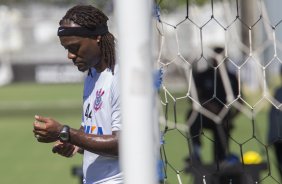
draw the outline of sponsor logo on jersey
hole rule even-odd
[[[94,133],[95,129],[97,128],[97,132],[96,135],[103,135],[103,131],[102,127],[98,127],[98,129],[97,126],[93,126],[85,125],[84,128],[84,132],[88,134],[90,134]]]
[[[102,102],[102,97],[104,94],[104,90],[101,89],[96,91],[96,96],[94,104],[94,110],[97,111],[101,108],[103,101]]]

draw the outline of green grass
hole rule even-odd
[[[73,158],[64,158],[54,154],[51,152],[52,144],[41,144],[37,142],[33,135],[32,128],[32,124],[34,120],[34,114],[53,117],[60,121],[75,127],[80,127],[81,117],[82,86],[80,84],[72,85],[46,85],[24,84],[15,84],[0,88],[0,133],[1,147],[0,158],[1,162],[0,167],[0,183],[10,184],[15,183],[33,184],[68,183],[77,184],[79,180],[71,175],[71,168],[75,165],[80,165],[82,156],[78,155]]]
[[[79,183],[79,179],[71,175],[71,168],[81,164],[82,158],[80,154],[72,158],[66,158],[56,155],[51,152],[52,144],[42,144],[37,142],[33,135],[32,128],[32,124],[34,120],[34,115],[50,116],[73,127],[79,127],[81,119],[82,95],[82,84],[45,85],[33,84],[14,84],[6,86],[0,88],[0,139],[1,143],[0,160],[0,171],[1,175],[0,179],[0,183],[10,184],[14,183],[33,184],[37,184],[64,183],[75,184]],[[243,151],[248,150],[254,150],[259,152],[265,158],[264,146],[259,143],[266,144],[267,122],[267,107],[256,115],[255,123],[257,139],[252,139],[246,143],[245,141],[252,136],[252,121],[242,114],[237,117],[233,127],[232,136],[236,142],[232,141],[230,146],[232,152],[239,154],[239,145],[235,142],[243,143]],[[188,145],[183,132],[175,129],[168,131],[165,137],[165,142],[166,154],[170,164],[167,170],[168,178],[167,183],[174,184],[178,183],[176,172],[180,170],[180,175],[183,183],[192,183],[192,177],[181,171],[184,167],[184,159],[188,154]],[[187,108],[189,108],[189,99],[176,100],[176,123],[184,123]],[[210,162],[212,159],[212,148],[209,139],[202,135],[203,145],[203,157],[205,162]],[[168,119],[173,122],[175,121],[173,113],[174,111],[172,100],[170,98],[168,109]],[[270,147],[270,154],[272,165],[272,176],[278,180],[278,175],[274,165],[276,162]],[[266,184],[275,183],[269,177],[262,183]],[[209,131],[204,131],[207,137],[213,137]],[[174,97],[181,97],[183,94],[174,93]],[[267,176],[268,172],[263,172],[262,177]]]

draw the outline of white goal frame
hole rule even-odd
[[[118,0],[115,5],[116,11],[115,13],[116,17],[118,39],[117,43],[118,47],[117,55],[121,68],[121,90],[122,118],[123,126],[121,135],[120,152],[121,164],[124,175],[124,184],[152,184],[157,183],[157,168],[154,151],[153,135],[153,103],[154,95],[152,71],[153,71],[152,52],[152,27],[151,23],[152,15],[152,0]]]

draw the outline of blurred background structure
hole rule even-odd
[[[238,77],[240,94],[229,94],[225,109],[233,107],[241,112],[232,123],[234,127],[229,135],[230,143],[229,152],[237,156],[241,164],[245,158],[244,154],[253,151],[259,154],[259,162],[254,158],[248,158],[245,164],[266,163],[266,167],[259,174],[259,182],[264,184],[281,183],[278,166],[273,149],[273,144],[267,142],[268,126],[268,112],[271,106],[281,110],[281,103],[273,97],[274,90],[281,85],[279,72],[282,62],[282,0],[156,0],[153,15],[155,49],[154,54],[155,66],[164,68],[164,80],[160,93],[161,115],[160,120],[163,136],[162,154],[164,161],[165,181],[172,184],[177,183],[194,183],[194,178],[192,173],[185,170],[187,166],[185,159],[192,153],[191,142],[192,138],[187,133],[191,125],[185,121],[187,109],[193,109],[208,116],[219,123],[226,110],[218,114],[213,114],[199,103],[195,83],[200,81],[193,81],[192,73],[211,67],[208,58],[215,56],[211,49],[215,46],[219,46],[225,49],[224,57],[219,59],[218,67],[212,68],[221,73],[221,67],[223,63]],[[80,164],[82,158],[66,159],[52,154],[49,147],[35,143],[32,132],[32,124],[35,113],[55,117],[76,127],[80,125],[81,100],[83,74],[78,72],[66,56],[66,51],[62,48],[56,35],[59,20],[69,7],[79,3],[92,4],[102,9],[110,17],[109,26],[112,33],[117,37],[115,29],[114,3],[119,3],[111,0],[42,0],[38,1],[22,0],[0,0],[0,139],[1,144],[0,161],[0,183],[72,183],[78,183],[78,178],[71,175],[71,168]],[[203,142],[202,158],[205,165],[213,162],[212,149],[214,142],[210,132],[203,129],[198,136]],[[194,169],[202,178],[213,176],[211,171]],[[239,99],[243,101],[243,105],[237,103]]]
[[[0,84],[6,84],[12,82],[31,82],[31,81],[43,83],[74,82],[82,81],[82,76],[78,72],[74,72],[76,69],[67,61],[65,50],[60,45],[57,35],[58,22],[68,8],[74,4],[80,3],[97,4],[98,7],[102,8],[111,16],[113,12],[112,1],[107,1],[103,2],[85,1],[59,0],[55,1],[51,0],[41,1],[27,1],[23,0],[13,1],[2,1],[0,3],[0,21],[1,25],[0,34],[1,71]]]
[[[171,60],[176,56],[175,47],[179,43],[179,51],[183,57],[191,61],[196,60],[201,57],[201,53],[206,59],[211,53],[211,47],[215,45],[229,45],[228,55],[233,61],[240,60],[242,63],[248,55],[249,33],[252,37],[253,54],[254,59],[263,59],[266,66],[271,59],[274,51],[272,39],[276,39],[277,57],[281,55],[280,46],[281,34],[280,26],[281,14],[277,8],[281,3],[280,1],[262,1],[263,7],[259,1],[239,1],[238,7],[235,6],[237,1],[219,0],[210,1],[206,0],[190,1],[189,9],[190,13],[189,18],[192,21],[180,22],[185,20],[186,12],[186,8],[185,0],[178,0],[173,3],[165,1],[157,2],[160,4],[162,20],[167,24],[171,24],[171,27],[167,26],[166,31],[164,36],[166,41],[163,49],[162,60]],[[0,35],[1,40],[0,47],[2,71],[10,73],[0,77],[0,83],[27,81],[48,82],[57,82],[61,80],[67,80],[75,82],[81,78],[81,76],[70,76],[75,75],[65,64],[66,59],[64,50],[60,45],[56,33],[59,20],[65,11],[72,5],[77,3],[94,4],[102,9],[111,17],[113,16],[114,6],[113,0],[103,1],[71,0],[45,0],[40,2],[23,0],[1,0],[0,19],[1,24]],[[247,75],[245,71],[253,66],[242,67],[242,81],[247,84],[249,88],[256,90],[260,85],[255,75]],[[267,71],[266,75],[273,74],[277,76],[279,61],[275,62]],[[53,72],[55,75],[49,79],[43,79],[47,71]],[[112,17],[109,22],[111,30],[115,33],[115,27]],[[275,27],[275,38],[273,38],[271,26]],[[201,28],[202,44],[200,40],[199,28]],[[176,36],[173,26],[178,26]],[[246,62],[246,65],[252,65],[253,62]],[[212,12],[214,17],[209,21]],[[213,11],[211,9],[211,3],[214,6]],[[11,64],[12,70],[7,70]],[[232,11],[226,11],[227,8]],[[21,68],[22,64],[26,66]],[[40,67],[33,65],[42,65]],[[57,71],[61,72],[60,76]],[[52,67],[48,66],[52,63]]]

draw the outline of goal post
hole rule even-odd
[[[116,18],[118,39],[117,43],[118,47],[117,55],[121,69],[121,105],[123,126],[121,136],[120,150],[121,164],[125,179],[124,184],[150,184],[157,183],[156,163],[153,139],[153,105],[154,97],[153,80],[152,43],[151,39],[152,33],[151,16],[152,4],[152,0],[120,0],[115,3],[116,13],[115,11]]]

